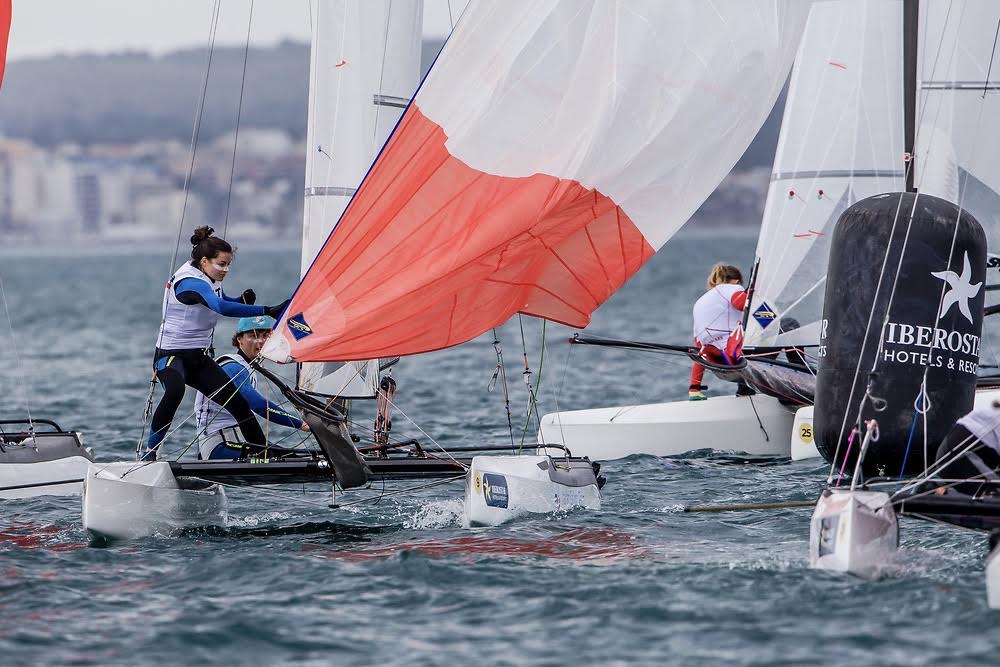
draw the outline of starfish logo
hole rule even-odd
[[[960,276],[951,270],[938,272],[931,272],[933,276],[944,281],[949,289],[944,295],[938,317],[938,321],[947,314],[953,304],[958,304],[959,312],[972,324],[973,320],[968,302],[978,294],[982,286],[982,282],[971,284],[971,266],[967,251],[964,255],[963,269]]]

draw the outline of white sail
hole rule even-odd
[[[463,343],[521,312],[582,328],[593,312],[678,230],[729,171],[773,107],[798,43],[810,3],[777,0],[583,2],[581,0],[471,3],[389,143],[303,281],[263,353],[276,361],[345,360],[430,351]]]
[[[856,201],[880,193],[904,188],[902,78],[902,2],[875,0],[840,0],[814,3],[793,68],[757,250],[759,266],[746,332],[747,345],[815,345],[822,311],[830,237],[840,213]],[[795,318],[800,328],[780,334],[781,318]]]
[[[995,43],[1000,15],[1000,3],[990,0],[960,0],[952,3],[922,2],[920,8],[920,56],[918,62],[918,91],[915,184],[920,191],[947,199],[967,210],[982,224],[987,235],[988,249],[993,253],[1000,251],[1000,165],[996,157],[1000,154],[1000,64]]]
[[[336,2],[313,0],[311,8],[313,24],[302,250],[302,274],[305,273],[332,230],[415,91],[419,82],[422,33],[423,0],[340,0]],[[378,383],[379,360],[344,363],[306,363],[299,368],[299,386],[305,390],[349,398],[373,397]]]

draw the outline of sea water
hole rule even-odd
[[[874,582],[807,569],[808,509],[712,514],[683,514],[684,505],[808,499],[819,493],[827,468],[819,462],[745,461],[737,456],[699,451],[676,459],[635,456],[604,464],[603,510],[531,517],[496,528],[463,529],[461,482],[392,496],[404,483],[338,497],[366,501],[334,511],[328,489],[229,489],[229,528],[92,548],[81,526],[79,497],[4,501],[0,510],[0,664],[511,665],[839,665],[994,664],[1000,613],[987,610],[982,569],[986,548],[983,535],[903,519],[899,561],[885,578]],[[43,417],[82,433],[101,461],[131,457],[141,430],[163,286],[172,269],[170,244],[114,254],[4,250],[0,270],[14,336],[0,310],[0,418]],[[572,329],[517,318],[497,331],[511,402],[510,428],[500,385],[489,391],[498,358],[491,333],[451,350],[403,359],[392,371],[399,384],[393,434],[416,438],[427,447],[531,442],[537,425],[527,414],[523,349],[542,412],[685,398],[690,362],[685,357],[567,345]],[[685,343],[691,338],[690,310],[714,261],[751,266],[753,235],[721,232],[675,240],[595,314],[588,332],[614,338]],[[298,249],[266,250],[243,247],[224,286],[233,295],[253,286],[263,304],[286,298],[297,283]],[[178,414],[169,446],[182,452],[193,437],[190,394]],[[231,320],[215,334],[218,353],[230,350]],[[370,410],[361,407],[357,429],[369,428]],[[732,389],[710,378],[710,395]]]

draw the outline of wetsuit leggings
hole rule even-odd
[[[226,408],[236,419],[246,442],[264,445],[266,441],[262,430],[245,399],[241,396],[228,375],[204,349],[186,350],[158,350],[155,362],[157,378],[165,391],[153,415],[147,449],[153,449],[162,441],[183,398],[186,385],[194,388]]]

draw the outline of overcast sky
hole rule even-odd
[[[145,50],[159,54],[181,48],[206,46],[208,40],[214,0],[13,0],[13,14],[7,61],[58,54],[76,54],[84,52],[106,53],[125,50]],[[270,46],[284,39],[309,41],[309,0],[253,0],[253,24],[251,40],[253,46]],[[222,0],[216,45],[242,45],[245,41],[250,0]],[[424,0],[425,10],[424,31],[426,36],[442,36],[450,32],[449,4],[453,18],[457,18],[469,0]],[[336,0],[318,0],[331,3]]]

